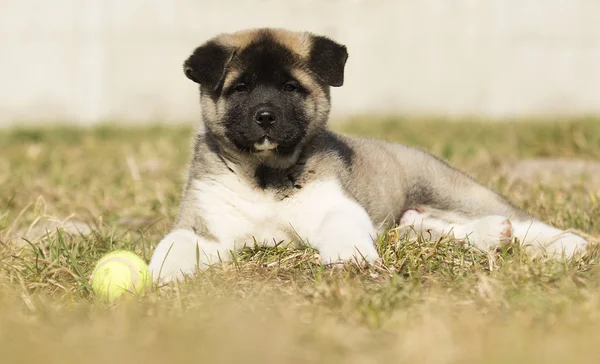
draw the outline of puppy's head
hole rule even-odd
[[[329,86],[342,86],[344,77],[344,68],[348,55],[345,47],[327,38],[308,33],[266,28],[219,35],[197,48],[184,64],[184,71],[187,77],[200,85],[202,113],[207,130],[222,146],[241,154],[252,155],[271,167],[284,168],[295,162],[302,148],[311,138],[325,127],[330,108]]]

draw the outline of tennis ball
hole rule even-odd
[[[144,294],[146,290],[150,289],[152,285],[151,275],[147,264],[133,252],[122,250],[117,250],[104,256],[97,262],[91,278],[92,283],[92,287],[97,297],[109,302],[113,302],[120,298],[128,298],[136,294]]]

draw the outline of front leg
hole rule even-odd
[[[290,204],[288,211],[287,219],[295,233],[296,237],[318,250],[322,263],[326,265],[336,263],[352,261],[359,263],[372,263],[379,257],[375,247],[373,239],[376,235],[371,219],[364,208],[356,202],[345,196],[336,181],[323,181],[307,187]]]
[[[154,282],[166,283],[175,280],[179,280],[187,276],[191,276],[199,269],[205,268],[209,265],[225,261],[230,259],[230,247],[217,242],[210,241],[195,234],[193,231],[185,229],[176,229],[171,232],[160,241],[155,250],[150,261],[149,266],[152,276]]]
[[[326,265],[351,261],[361,264],[365,262],[372,263],[378,258],[378,254],[375,248],[373,240],[374,232],[372,225],[365,212],[357,210],[349,211],[331,210],[324,218],[321,224],[316,230],[314,235],[311,240],[315,248],[318,249],[322,263]]]

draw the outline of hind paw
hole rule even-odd
[[[399,221],[399,226],[407,226],[414,225],[415,227],[419,227],[424,224],[423,223],[427,214],[418,211],[413,209],[411,209],[404,212]]]
[[[466,239],[479,249],[484,250],[489,250],[511,243],[513,238],[513,230],[510,220],[502,216],[489,216],[464,224],[454,226],[453,230],[455,238],[460,239]]]

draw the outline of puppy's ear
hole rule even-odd
[[[343,85],[344,77],[344,69],[348,54],[345,46],[337,43],[331,39],[321,36],[315,35],[312,39],[312,45],[310,53],[309,64],[310,69],[324,82],[328,85],[338,87]]]
[[[195,49],[192,55],[190,55],[183,65],[185,75],[193,81],[201,85],[206,86],[212,89],[216,89],[220,84],[224,76],[227,63],[232,59],[233,51],[220,45],[213,41],[210,41]]]

